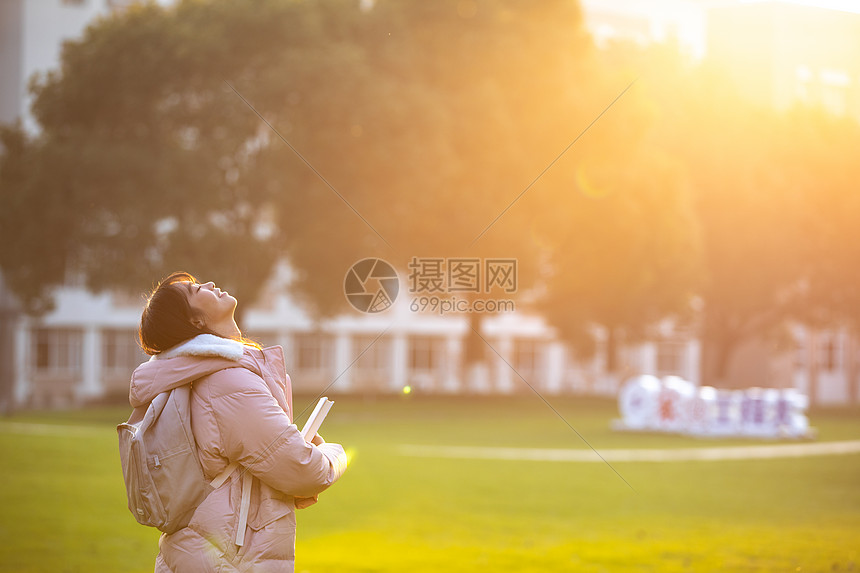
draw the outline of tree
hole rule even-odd
[[[676,111],[664,99],[667,79],[687,73],[674,48],[661,47],[645,49],[619,42],[600,54],[600,67],[605,70],[603,86],[614,84],[616,93],[606,93],[604,107],[627,81],[638,78],[634,85],[600,118],[600,122],[582,138],[581,147],[560,163],[551,176],[552,193],[545,194],[540,209],[549,215],[540,231],[545,250],[544,295],[538,305],[563,338],[569,341],[580,355],[591,355],[596,349],[598,330],[605,332],[607,371],[617,373],[619,368],[618,351],[623,343],[633,343],[653,334],[650,327],[670,316],[686,322],[691,316],[690,302],[702,282],[701,235],[684,166],[661,140],[662,126]]]
[[[42,130],[31,138],[19,126],[3,129],[4,151],[0,168],[2,226],[0,237],[5,245],[16,244],[16,249],[3,249],[0,264],[9,284],[30,311],[45,310],[52,288],[64,283],[70,273],[84,276],[93,290],[115,287],[139,290],[176,268],[188,268],[198,275],[214,278],[242,300],[253,301],[278,254],[278,230],[266,225],[271,199],[255,171],[258,156],[259,120],[234,104],[234,96],[223,82],[223,76],[254,76],[264,64],[250,38],[269,46],[283,41],[278,29],[257,18],[276,14],[300,14],[293,4],[261,3],[259,12],[226,2],[206,6],[190,2],[169,10],[154,4],[134,5],[117,17],[99,20],[88,28],[82,40],[65,44],[59,71],[33,81],[33,113]],[[231,43],[222,42],[224,35],[236,39]]]
[[[860,143],[860,123],[849,117],[836,117],[816,108],[797,108],[788,113],[786,134],[781,150],[789,182],[805,198],[801,227],[803,239],[795,253],[803,266],[803,276],[799,289],[801,297],[793,317],[815,332],[825,329],[847,327],[855,337],[860,333],[860,291],[858,287],[860,263],[860,247],[855,239],[857,224],[860,219],[860,194],[857,189],[860,175],[854,153]],[[849,382],[847,386],[848,402],[856,402],[858,391],[855,382],[859,371],[850,346],[845,350],[842,366]],[[810,383],[813,389],[818,382],[817,364],[813,361],[810,367]]]
[[[758,107],[740,97],[734,87],[717,72],[704,67],[690,76],[678,93],[675,119],[664,126],[663,136],[668,148],[686,164],[688,178],[694,190],[696,217],[701,222],[706,276],[701,291],[703,310],[700,320],[703,347],[702,378],[705,383],[730,386],[729,365],[736,350],[750,340],[771,338],[789,318],[797,318],[810,309],[805,287],[809,279],[809,264],[814,256],[809,247],[809,209],[811,196],[793,173],[795,167],[789,158],[807,154],[805,141],[791,137],[787,116],[775,110]]]
[[[0,262],[10,286],[35,310],[71,271],[86,277],[90,288],[118,287],[136,289],[179,267],[218,281],[247,304],[252,303],[275,261],[286,256],[298,275],[293,287],[323,316],[346,308],[341,285],[349,265],[362,257],[383,256],[402,269],[412,256],[503,256],[520,258],[521,283],[527,283],[535,249],[528,237],[534,221],[526,209],[513,208],[473,241],[585,123],[592,74],[578,6],[569,2],[480,2],[465,13],[459,2],[380,2],[364,13],[355,2],[302,3],[285,0],[213,1],[138,5],[91,25],[82,40],[66,44],[59,72],[33,82],[33,111],[42,131],[32,138],[19,128],[6,128],[0,173],[4,239],[25,238],[19,251],[4,250]],[[282,137],[304,156],[314,172],[285,146]]]
[[[581,161],[566,195],[556,197],[556,215],[545,228],[549,264],[546,279],[546,293],[539,305],[562,336],[583,355],[595,350],[595,327],[602,327],[606,334],[606,371],[616,373],[620,365],[617,358],[618,346],[645,338],[654,324],[669,316],[686,317],[690,310],[689,303],[700,279],[700,248],[697,222],[693,213],[689,190],[681,179],[679,166],[664,154],[650,149],[637,149],[624,154]]]
[[[803,198],[803,215],[800,228],[804,237],[796,253],[804,264],[803,305],[797,312],[797,318],[816,326],[845,325],[860,332],[860,293],[858,272],[860,260],[860,246],[855,239],[857,223],[860,219],[860,195],[858,191],[860,172],[854,153],[860,143],[860,123],[849,117],[836,117],[816,108],[796,108],[787,115],[785,134],[779,149],[789,183]]]
[[[330,128],[353,136],[324,141],[304,140],[302,146],[322,173],[345,195],[386,241],[387,245],[325,189],[301,198],[281,193],[281,197],[295,202],[279,209],[284,226],[311,240],[290,251],[316,307],[333,312],[342,308],[341,282],[348,265],[365,256],[382,256],[403,270],[412,257],[502,257],[518,259],[521,288],[534,279],[537,249],[531,238],[540,216],[519,203],[492,222],[587,122],[595,80],[577,6],[568,2],[529,3],[512,1],[476,3],[474,12],[464,13],[460,2],[379,2],[358,32],[363,54],[377,72],[373,83],[361,84],[353,90],[349,116]],[[483,359],[485,344],[470,331],[467,335],[465,363]],[[293,220],[288,215],[301,211],[331,214],[327,225],[313,219]],[[469,313],[472,329],[479,330],[478,313]]]

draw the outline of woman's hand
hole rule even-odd
[[[312,497],[295,497],[295,501],[294,501],[296,509],[303,509],[308,507],[318,502],[318,495],[316,495]],[[311,441],[312,444],[319,446],[325,443],[324,439],[317,433],[314,436]]]
[[[308,507],[318,502],[318,495],[311,497],[294,497],[295,509],[303,509]]]

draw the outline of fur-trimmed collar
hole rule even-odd
[[[242,358],[244,351],[244,344],[238,341],[225,338],[210,334],[201,334],[155,356],[150,360],[160,360],[183,356],[200,356],[221,357],[238,362]]]

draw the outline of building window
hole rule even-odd
[[[838,344],[835,336],[828,336],[822,344],[819,363],[821,368],[827,371],[836,371],[838,364]]]
[[[357,369],[365,371],[385,371],[390,368],[391,356],[391,347],[390,340],[384,337],[378,339],[374,336],[358,335],[353,340],[353,357],[357,360],[355,364]]]
[[[534,340],[521,339],[514,341],[513,355],[512,365],[519,374],[531,382],[531,378],[538,373],[540,366],[540,348],[538,342]]]
[[[107,370],[130,372],[148,358],[137,343],[137,336],[133,330],[107,329],[102,332],[103,366]]]
[[[330,362],[331,348],[331,336],[318,333],[302,333],[295,336],[295,356],[296,368],[303,370],[326,370]]]
[[[657,376],[675,375],[679,375],[683,374],[684,354],[686,347],[686,343],[682,342],[662,340],[657,342]]]
[[[32,351],[31,356],[31,366],[38,374],[77,374],[81,372],[82,352],[82,332],[77,329],[67,329],[37,328],[32,331],[31,336]]]
[[[414,371],[420,371],[431,372],[441,369],[444,350],[443,345],[445,340],[438,337],[416,336],[410,340],[409,365],[410,369]]]
[[[798,370],[803,370],[806,368],[807,350],[804,340],[800,339],[795,339],[794,360],[794,368]]]

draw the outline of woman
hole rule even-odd
[[[232,461],[240,466],[199,505],[188,526],[172,534],[161,534],[155,572],[277,572],[294,571],[295,510],[316,503],[317,495],[338,479],[346,468],[346,457],[340,444],[326,443],[318,434],[307,444],[292,421],[291,389],[281,346],[262,349],[244,341],[233,316],[238,301],[209,282],[201,285],[189,273],[174,273],[161,282],[150,296],[142,314],[139,334],[141,345],[152,358],[133,372],[129,399],[135,409],[149,403],[158,393],[192,382],[191,425],[204,473],[208,479],[216,479]]]

